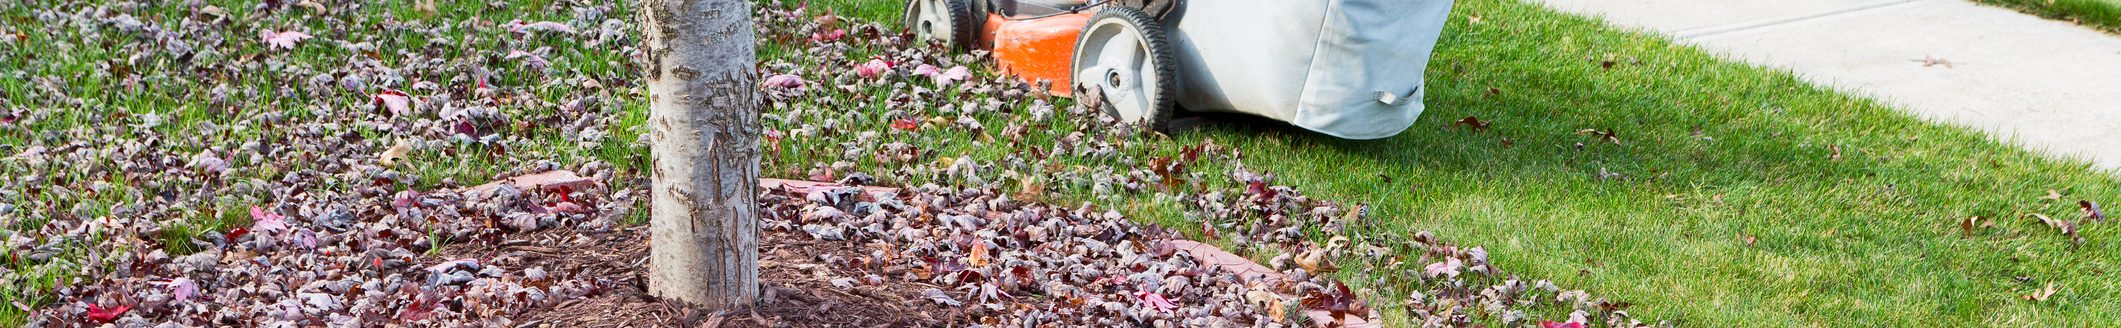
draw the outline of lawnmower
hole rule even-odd
[[[1313,131],[1347,139],[1376,139],[1394,136],[1412,124],[1422,111],[1423,74],[1453,0],[908,0],[903,23],[918,38],[959,50],[990,50],[1000,74],[1010,75],[1055,95],[1068,96],[1126,122],[1141,123],[1159,131],[1167,131],[1173,114],[1178,110],[1246,113],[1282,121]]]

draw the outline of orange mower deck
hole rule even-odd
[[[1001,74],[1013,75],[1031,85],[1038,85],[1039,81],[1050,81],[1048,93],[1059,96],[1070,96],[1072,57],[1078,36],[1090,17],[1090,13],[1074,13],[1036,19],[1022,20],[1013,20],[991,13],[983,30],[992,32],[984,34],[987,39],[982,43],[989,45]]]

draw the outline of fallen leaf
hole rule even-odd
[[[535,53],[519,50],[512,50],[503,58],[513,60],[519,60],[535,69],[543,70],[550,66],[550,62],[539,55]]]
[[[311,38],[311,36],[305,33],[297,31],[278,32],[264,29],[261,33],[261,40],[268,45],[268,49],[293,49],[298,42]]]
[[[1159,294],[1146,291],[1138,291],[1134,294],[1142,304],[1158,311],[1166,313],[1172,313],[1180,306],[1169,300],[1165,297]]]
[[[800,89],[805,85],[805,81],[799,76],[788,74],[778,74],[766,78],[762,84],[764,86],[785,89]]]
[[[170,289],[171,295],[175,302],[182,303],[197,295],[200,289],[194,280],[184,277],[177,277],[164,284]]]
[[[1971,216],[1959,222],[1962,229],[1962,239],[1970,238],[1973,232],[1977,227],[1977,225],[1983,218],[1979,216]]]
[[[1584,324],[1580,322],[1565,322],[1544,321],[1540,322],[1540,328],[1585,328]]]
[[[228,162],[218,157],[210,150],[203,150],[195,155],[189,165],[192,168],[208,172],[219,173],[227,171],[230,166]]]
[[[974,242],[970,252],[968,252],[968,263],[973,266],[985,266],[988,261],[987,259],[989,250],[985,242]]]
[[[955,66],[943,72],[929,76],[939,85],[948,85],[956,82],[965,80],[971,77],[968,67],[963,66]]]
[[[535,32],[554,32],[570,34],[577,33],[573,27],[561,23],[548,21],[526,22],[519,20],[513,20],[507,24],[509,31],[516,33]]]
[[[1460,273],[1460,269],[1463,265],[1462,261],[1454,257],[1447,257],[1445,260],[1430,264],[1424,268],[1424,272],[1431,277],[1454,277]]]
[[[857,76],[867,79],[872,79],[877,78],[888,72],[891,68],[891,64],[880,58],[872,58],[871,60],[855,67],[855,72]]]
[[[892,128],[904,131],[918,131],[920,127],[919,121],[911,118],[900,118],[898,119],[894,119],[891,124]]]
[[[2053,200],[2058,201],[2062,199],[2063,195],[2058,192],[2059,191],[2053,189],[2049,189],[2046,196],[2037,197],[2040,199],[2047,200]]]
[[[403,116],[410,113],[411,99],[407,94],[401,91],[393,89],[386,89],[372,96],[372,103],[381,105],[391,113],[396,116]]]
[[[84,315],[89,319],[100,324],[105,324],[113,322],[118,318],[130,310],[130,306],[123,305],[107,308],[101,307],[91,302],[88,306],[88,310]]]
[[[1316,274],[1337,272],[1338,268],[1331,261],[1323,250],[1310,250],[1295,259],[1297,265],[1307,271]]]
[[[924,296],[928,297],[931,301],[941,305],[949,306],[953,307],[962,306],[963,302],[951,298],[947,293],[935,288],[928,288],[923,291]]]
[[[830,29],[832,30],[812,33],[809,40],[814,43],[827,43],[840,40],[844,38],[846,34],[845,29]]]
[[[395,145],[385,151],[380,157],[380,163],[386,166],[396,166],[398,162],[404,160],[412,150],[412,141],[409,139],[400,139]]]
[[[2054,219],[2039,213],[2029,214],[2047,225],[2058,229],[2064,234],[2072,239],[2073,242],[2082,243],[2083,239],[2079,234],[2079,228],[2077,224],[2071,221]]]
[[[1829,159],[1831,161],[1839,161],[1842,157],[1842,148],[1838,145],[1829,145],[1828,147],[1831,152]]]
[[[2058,292],[2058,291],[2053,282],[2049,282],[2042,289],[2034,291],[2033,293],[2021,296],[2021,298],[2038,302],[2045,302]]]
[[[1583,129],[1576,132],[1577,135],[1592,136],[1604,141],[1608,141],[1616,145],[1621,144],[1621,140],[1617,137],[1617,133],[1609,129],[1602,130],[1598,129]]]
[[[275,233],[286,230],[288,227],[284,216],[275,212],[265,211],[262,207],[252,206],[250,210],[250,214],[253,221],[250,230],[265,233]]]
[[[840,21],[839,17],[833,14],[828,9],[828,11],[814,18],[812,22],[817,24],[822,28],[835,28]]]
[[[2095,202],[2087,200],[2080,200],[2078,203],[2081,209],[2091,221],[2098,222],[2102,222],[2107,218],[2100,206]]]
[[[1489,129],[1490,122],[1480,120],[1477,116],[1469,116],[1452,123],[1453,127],[1462,126],[1467,127],[1471,131],[1475,133],[1485,131]]]

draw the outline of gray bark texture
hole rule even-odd
[[[715,309],[738,309],[753,306],[759,294],[757,259],[757,204],[759,120],[751,0],[644,0],[640,12],[648,62],[647,77],[651,115],[647,123],[652,143],[651,249],[649,267],[649,290],[653,295]]]

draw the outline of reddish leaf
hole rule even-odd
[[[2078,204],[2081,210],[2086,213],[2087,217],[2093,221],[2097,222],[2106,220],[2106,216],[2103,211],[2097,203],[2087,200],[2081,200]]]
[[[389,110],[392,115],[401,116],[409,114],[411,105],[411,98],[405,93],[401,91],[392,89],[386,89],[372,96],[371,103],[380,105]]]
[[[1540,324],[1541,328],[1585,328],[1584,324],[1579,322],[1565,322],[1543,321]]]
[[[891,67],[890,63],[880,58],[873,58],[864,64],[856,65],[855,72],[857,76],[867,79],[874,79],[889,71]]]
[[[118,318],[130,310],[130,306],[123,305],[107,308],[100,307],[92,303],[88,305],[88,310],[85,315],[89,319],[100,324],[113,322]]]
[[[287,229],[287,225],[284,216],[277,213],[265,211],[261,207],[253,206],[250,211],[253,222],[251,228],[259,232],[270,233],[275,233]]]
[[[1180,306],[1159,294],[1146,291],[1139,291],[1134,294],[1142,304],[1156,310],[1166,313],[1172,313]]]
[[[1489,129],[1490,122],[1480,120],[1477,116],[1469,116],[1452,123],[1453,126],[1463,126],[1469,128],[1470,131],[1475,133],[1485,131]]]
[[[815,32],[811,34],[810,41],[814,43],[822,43],[841,40],[848,33],[843,29],[833,29],[833,30],[821,32]]]
[[[1246,193],[1251,196],[1255,202],[1267,202],[1273,200],[1278,196],[1278,192],[1268,186],[1262,181],[1253,181],[1247,185]]]

